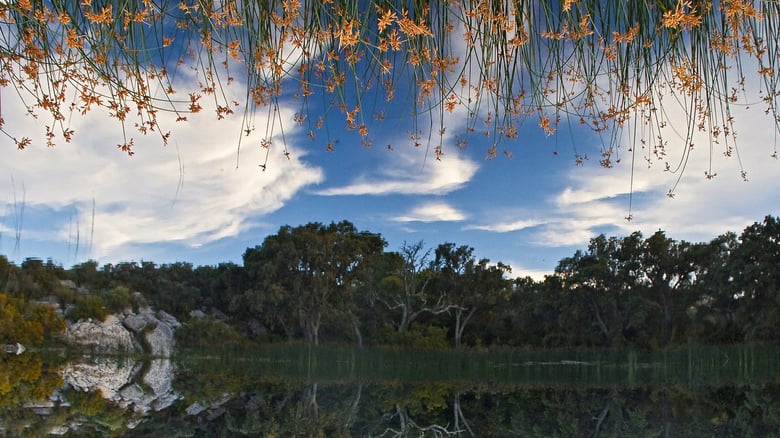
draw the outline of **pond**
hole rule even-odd
[[[332,347],[276,346],[248,349],[185,351],[170,359],[88,356],[66,359],[61,352],[27,352],[18,356],[0,355],[0,434],[11,436],[65,435],[70,436],[294,436],[307,437],[506,436],[539,437],[650,436],[768,436],[780,430],[780,348],[743,345],[724,347],[689,347],[650,354],[639,352],[504,351],[496,352],[415,352],[395,350],[359,350]]]

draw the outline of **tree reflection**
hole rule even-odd
[[[679,374],[689,373],[688,380],[680,380],[669,370],[663,381],[653,381],[639,371],[620,368],[624,380],[613,379],[604,368],[601,379],[585,372],[584,365],[515,365],[515,380],[503,379],[498,369],[492,369],[489,379],[465,378],[440,375],[438,379],[390,378],[370,377],[351,371],[351,376],[324,378],[319,371],[308,369],[297,378],[280,372],[290,370],[292,363],[277,357],[275,367],[255,358],[202,358],[178,363],[171,393],[177,397],[162,397],[143,377],[156,368],[151,364],[132,374],[139,380],[118,384],[109,392],[117,397],[106,397],[109,380],[102,382],[101,373],[91,373],[94,379],[90,388],[77,388],[66,375],[69,370],[83,369],[63,361],[50,363],[35,354],[0,358],[0,377],[4,383],[0,419],[0,435],[41,435],[66,430],[78,434],[99,434],[105,436],[191,436],[418,437],[520,436],[525,437],[678,436],[768,436],[780,429],[780,383],[776,382],[778,352],[766,347],[775,362],[749,361],[733,357],[727,361],[741,371],[734,375],[728,366],[705,370],[710,377],[673,365]],[[149,402],[150,409],[139,409],[140,405],[127,402],[138,386],[149,391],[137,400],[169,400],[165,405]],[[102,370],[138,368],[130,363],[110,368],[105,357],[96,363]],[[582,379],[572,381],[565,372],[579,370]],[[336,361],[311,360],[333,368]],[[527,378],[523,373],[540,372],[538,378]],[[638,364],[649,363],[639,355]]]

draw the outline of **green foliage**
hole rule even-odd
[[[51,396],[54,391],[62,386],[63,382],[58,369],[58,363],[47,362],[46,367],[39,354],[28,352],[19,356],[10,356],[0,353],[0,413],[13,408],[22,402],[43,400]]]
[[[236,329],[225,322],[209,316],[199,318],[191,318],[181,327],[176,330],[175,335],[178,344],[184,347],[205,347],[217,345],[238,345],[244,343],[245,339]]]
[[[437,349],[447,344],[486,348],[498,346],[558,348],[594,348],[654,350],[688,343],[719,344],[747,341],[778,342],[776,328],[780,323],[780,219],[769,216],[737,233],[726,233],[702,244],[673,240],[660,230],[647,238],[638,232],[622,237],[595,236],[587,247],[560,261],[555,272],[541,281],[521,277],[510,281],[508,266],[476,258],[472,247],[446,242],[429,251],[422,242],[403,245],[399,251],[386,251],[383,236],[358,230],[349,222],[284,227],[244,254],[244,266],[229,263],[195,268],[184,262],[160,265],[151,262],[110,264],[100,267],[92,260],[65,270],[49,261],[29,258],[19,268],[0,255],[0,283],[8,287],[0,297],[0,340],[36,345],[59,334],[63,326],[51,304],[69,307],[68,319],[104,319],[107,314],[148,304],[186,320],[194,308],[220,317],[192,320],[179,333],[182,342],[191,346],[223,341],[233,343],[246,336],[245,330],[259,342],[293,341],[349,343]],[[74,289],[65,279],[78,283]]]
[[[400,332],[391,327],[386,327],[383,339],[388,345],[418,350],[443,350],[448,348],[450,344],[447,339],[447,331],[445,328],[428,325],[422,325],[418,328],[416,325],[411,329],[406,331]]]
[[[282,226],[276,235],[268,236],[261,246],[247,249],[244,255],[244,264],[253,286],[245,293],[242,301],[250,305],[252,311],[264,318],[266,325],[282,330],[289,339],[294,330],[299,330],[309,344],[318,344],[321,326],[328,316],[337,315],[342,318],[352,319],[355,294],[362,270],[366,269],[369,261],[384,248],[385,243],[381,236],[364,231],[360,232],[348,220],[328,225],[312,223],[297,227]]]
[[[74,321],[92,319],[99,321],[103,321],[110,313],[105,301],[100,295],[87,295],[78,297],[73,307],[68,310],[66,316],[69,320]]]
[[[85,392],[71,389],[63,392],[63,397],[70,403],[69,412],[70,417],[85,419],[84,423],[79,426],[79,430],[98,436],[109,436],[113,433],[122,432],[128,419],[128,413],[123,409],[110,402],[103,397],[100,390],[96,390]]]
[[[0,293],[0,344],[13,343],[19,342],[28,347],[33,346],[40,346],[45,340],[49,340],[58,335],[64,330],[65,323],[52,308],[45,304],[32,302],[19,298],[13,298],[4,293]]]
[[[138,305],[129,289],[124,286],[117,286],[102,293],[101,296],[109,313],[116,313],[121,312],[126,309],[132,309]]]
[[[730,256],[731,278],[729,292],[740,305],[736,315],[739,326],[743,328],[746,340],[755,341],[780,341],[777,328],[780,321],[780,219],[768,216],[760,223],[756,223],[746,228],[740,237],[740,244]]]

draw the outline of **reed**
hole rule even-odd
[[[616,0],[509,1],[499,0],[286,0],[269,1],[205,0],[12,0],[0,2],[0,86],[20,98],[30,114],[47,119],[45,137],[50,147],[59,139],[70,141],[75,133],[68,125],[70,111],[84,114],[102,107],[122,126],[123,140],[117,147],[132,156],[134,142],[131,131],[156,134],[166,144],[170,134],[158,121],[159,112],[173,112],[180,123],[208,106],[219,120],[242,111],[246,136],[258,135],[260,147],[270,148],[283,123],[278,107],[292,99],[299,108],[294,121],[308,127],[310,138],[323,134],[328,150],[334,147],[328,128],[332,114],[341,114],[344,125],[370,147],[372,123],[404,92],[416,108],[410,116],[410,139],[419,146],[426,136],[437,159],[442,157],[445,132],[452,113],[464,114],[468,121],[457,145],[465,147],[469,132],[481,132],[491,139],[487,153],[492,158],[502,148],[507,156],[527,125],[535,125],[551,136],[564,124],[590,128],[602,138],[599,161],[606,168],[620,160],[621,149],[636,159],[639,153],[648,163],[659,161],[670,171],[682,171],[687,163],[690,146],[674,162],[667,154],[670,105],[680,106],[688,117],[677,140],[691,146],[695,135],[703,131],[709,137],[710,159],[718,153],[739,158],[735,140],[733,107],[759,99],[776,128],[780,128],[778,65],[780,2],[773,0],[694,1],[690,0],[625,1]],[[0,130],[22,150],[31,143],[30,137],[17,135],[0,120]],[[255,134],[255,117],[263,107],[269,111],[268,123]],[[241,86],[243,101],[231,99],[227,86]],[[575,149],[575,163],[589,158]],[[745,85],[748,79],[757,82],[759,91]],[[716,175],[709,164],[707,178]]]

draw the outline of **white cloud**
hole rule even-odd
[[[595,166],[573,169],[570,174],[568,187],[551,197],[548,210],[551,223],[544,227],[537,240],[540,244],[555,245],[583,245],[603,227],[609,227],[614,235],[624,235],[637,230],[649,235],[660,229],[666,231],[669,236],[678,240],[707,241],[727,231],[740,232],[744,227],[768,214],[780,215],[780,194],[773,189],[780,174],[780,162],[770,158],[775,128],[770,117],[741,110],[733,110],[739,133],[738,142],[740,158],[747,172],[748,182],[742,181],[740,163],[736,157],[727,158],[716,148],[711,151],[706,136],[696,136],[694,142],[697,146],[691,151],[682,177],[664,170],[661,162],[648,167],[639,156],[633,172],[632,222],[624,220],[629,212],[628,194],[631,190],[631,162],[627,158],[610,170]],[[669,142],[667,149],[670,159],[681,159],[687,148],[683,141]],[[716,176],[709,180],[705,175],[711,163]],[[665,196],[675,184],[674,199]],[[671,119],[675,114],[670,109]]]
[[[466,215],[448,204],[443,202],[433,202],[415,208],[404,215],[394,217],[391,220],[398,222],[430,222],[453,221],[461,221],[466,219]]]
[[[509,265],[512,269],[511,273],[509,277],[515,278],[530,277],[536,281],[542,281],[546,275],[551,275],[553,272],[553,270],[546,270],[542,269],[532,268],[525,267],[519,263],[508,261],[504,261],[504,263]]]
[[[475,176],[478,166],[476,162],[456,153],[448,153],[439,161],[426,157],[426,152],[424,148],[399,149],[387,155],[388,159],[382,163],[382,167],[365,171],[346,186],[331,188],[322,190],[317,193],[325,196],[342,195],[354,195],[427,194],[442,195],[457,190],[467,184]]]
[[[549,195],[544,203],[523,206],[522,210],[506,213],[506,206],[483,211],[483,217],[498,216],[497,222],[472,225],[467,228],[501,233],[524,230],[526,242],[543,247],[585,247],[591,238],[602,232],[611,236],[623,236],[640,230],[646,237],[660,229],[676,240],[708,241],[727,231],[741,232],[744,227],[768,215],[780,215],[780,191],[775,190],[780,172],[780,161],[770,158],[775,141],[775,125],[759,108],[752,111],[733,110],[738,130],[739,159],[747,172],[748,182],[742,181],[740,163],[735,154],[728,159],[717,146],[711,153],[708,140],[699,135],[694,139],[695,147],[688,158],[688,164],[682,176],[664,170],[663,162],[648,167],[638,148],[632,179],[631,158],[624,149],[622,160],[612,168],[606,169],[593,162],[569,169],[565,187]],[[688,147],[682,140],[672,141],[670,136],[667,152],[670,160],[680,160]],[[670,109],[669,119],[687,120]],[[704,172],[709,170],[710,160],[715,177],[709,180]],[[667,193],[674,186],[674,198],[668,198]],[[581,144],[577,148],[583,150],[589,146]]]
[[[477,230],[504,233],[522,230],[542,224],[544,222],[534,219],[521,219],[517,220],[502,221],[480,225],[469,225],[464,228],[468,230]]]
[[[237,146],[242,127],[240,115],[217,122],[213,114],[189,115],[189,122],[175,123],[172,116],[159,112],[161,125],[173,128],[170,144],[163,148],[159,137],[135,135],[134,155],[130,157],[118,150],[115,144],[123,142],[120,125],[97,110],[84,117],[74,116],[71,125],[76,132],[72,143],[62,142],[53,148],[46,148],[41,140],[19,152],[10,140],[3,140],[0,147],[6,149],[0,170],[8,179],[0,183],[0,203],[13,204],[14,190],[18,199],[22,183],[28,213],[38,206],[56,210],[76,210],[82,231],[90,228],[93,258],[114,260],[138,255],[125,252],[132,245],[175,242],[194,247],[223,238],[237,235],[255,225],[257,218],[279,209],[304,187],[323,182],[322,169],[305,164],[296,145],[290,145],[292,154],[289,160],[285,157],[278,137],[273,137],[266,172],[258,166],[265,162],[266,149],[259,147],[259,139],[245,137],[239,156]],[[25,236],[67,242],[71,234],[67,218],[35,229],[36,218],[30,218],[22,225]],[[13,103],[4,101],[6,123],[20,133],[42,133],[43,125],[13,108]],[[281,107],[281,120],[292,120],[292,111]],[[288,134],[296,128],[285,126]]]

